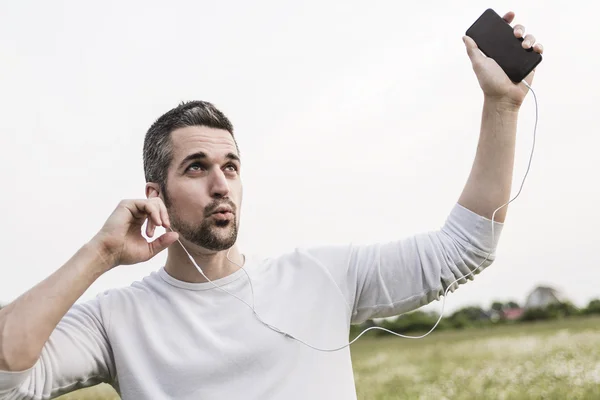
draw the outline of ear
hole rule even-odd
[[[145,191],[146,197],[150,199],[151,198],[160,197],[160,187],[157,183],[149,182],[146,184]]]

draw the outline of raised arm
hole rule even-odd
[[[77,372],[83,377],[107,375],[109,369],[110,353],[101,311],[96,302],[74,307],[74,303],[101,274],[120,264],[133,264],[147,260],[173,243],[178,237],[176,233],[168,232],[149,244],[141,233],[141,226],[149,218],[147,233],[152,236],[156,226],[169,226],[168,215],[162,202],[159,198],[150,200],[128,200],[120,203],[97,235],[80,249],[71,259],[54,273],[0,311],[0,393],[2,398],[12,391],[20,390],[38,398],[37,390],[47,390],[54,384],[69,386],[70,382],[65,382],[62,376],[53,375],[47,368],[55,368],[62,373],[68,370],[73,381],[78,379],[72,373]],[[52,382],[32,382],[32,379],[47,378],[52,376]],[[33,370],[36,363],[40,370],[36,375]],[[75,371],[68,365],[80,367],[81,371]],[[44,357],[55,357],[55,360],[43,360]],[[46,347],[51,339],[53,346]]]
[[[493,231],[491,219],[494,211],[509,201],[512,181],[518,111],[529,89],[522,83],[516,84],[511,81],[497,63],[480,52],[473,40],[465,36],[464,40],[467,51],[484,96],[482,119],[478,147],[472,170],[460,197],[441,229],[399,240],[366,246],[322,247],[308,250],[309,256],[322,267],[328,269],[345,298],[352,313],[350,319],[355,324],[370,318],[394,316],[417,308],[439,298],[449,286],[451,290],[471,279],[495,260],[495,252],[506,215],[506,206],[495,214]],[[542,47],[532,35],[526,35],[522,43],[525,48],[533,47],[534,51],[542,53]],[[516,25],[513,30],[516,37],[524,36],[524,26]],[[503,16],[506,22],[511,23],[515,14],[511,12]],[[533,77],[533,71],[525,80],[531,85]]]
[[[495,210],[508,202],[511,191],[513,171],[518,112],[528,90],[524,83],[514,84],[495,61],[483,55],[471,38],[465,35],[464,40],[469,57],[483,93],[484,99],[479,142],[472,170],[458,203],[476,213],[491,219]],[[533,35],[527,34],[522,42],[524,48],[532,48],[541,54],[543,50],[542,44],[536,43]],[[504,222],[508,207],[502,207],[494,217],[494,221]],[[522,25],[515,25],[513,30],[516,37],[523,37],[525,29]],[[514,13],[510,12],[503,17],[510,24],[514,18]],[[535,71],[525,79],[531,85]]]

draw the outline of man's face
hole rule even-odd
[[[172,161],[169,168],[166,191],[163,195],[170,217],[172,228],[187,240],[205,249],[212,251],[226,250],[235,244],[237,237],[242,196],[242,186],[240,176],[240,161],[234,140],[229,131],[201,126],[193,126],[174,130],[171,135],[173,154]]]

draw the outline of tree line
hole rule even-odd
[[[488,310],[478,306],[468,306],[457,310],[449,316],[442,318],[435,330],[463,329],[473,327],[483,327],[504,324],[526,323],[531,321],[548,320],[579,316],[600,315],[600,299],[595,299],[590,301],[586,307],[578,308],[569,302],[557,302],[544,307],[531,308],[522,310],[518,303],[513,301],[507,302],[493,302]],[[376,325],[400,334],[421,333],[429,331],[435,324],[439,318],[439,314],[435,312],[427,312],[418,310],[392,318],[383,320],[377,323],[369,321],[359,326],[352,326],[351,335],[356,334],[368,326]],[[387,335],[384,331],[376,330],[378,335]]]

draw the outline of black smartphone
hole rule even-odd
[[[522,46],[523,38],[514,37],[513,28],[493,10],[490,8],[485,11],[471,26],[466,32],[466,35],[472,38],[476,43],[481,51],[487,56],[495,60],[513,82],[517,83],[522,81],[542,60],[542,56],[531,48],[526,50]]]

